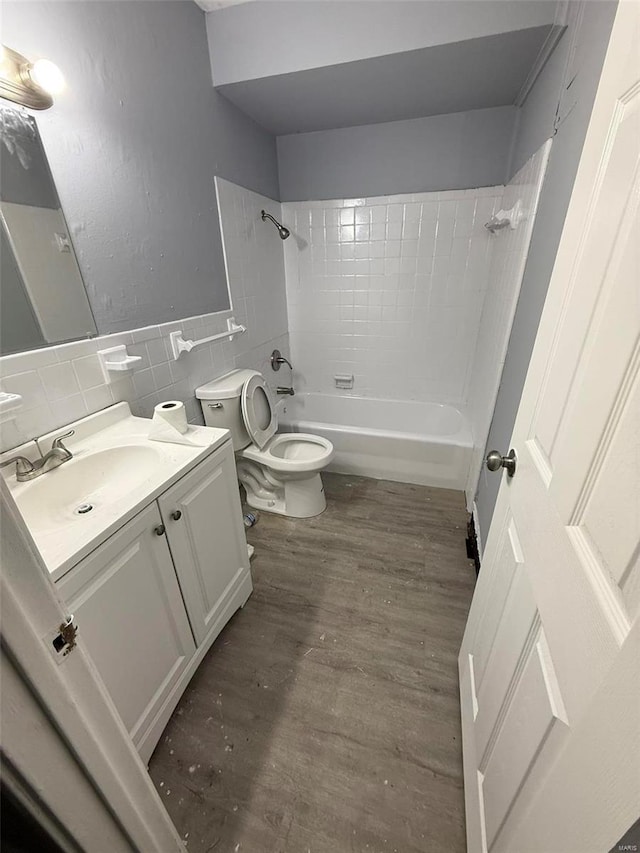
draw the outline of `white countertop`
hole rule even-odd
[[[73,454],[72,460],[30,482],[18,483],[12,466],[2,470],[3,474],[49,571],[54,581],[59,578],[206,457],[231,438],[228,430],[207,427],[189,426],[189,437],[195,444],[187,445],[151,441],[148,437],[151,420],[132,416],[128,404],[120,403],[42,437],[41,447],[49,449],[52,439],[73,428],[77,434],[63,442]],[[121,471],[122,490],[114,500],[113,471],[107,497],[99,478],[87,477],[88,482],[69,498],[67,485],[71,466],[81,464],[93,454],[113,450],[101,457],[107,463],[126,447],[125,464]],[[41,519],[35,508],[42,497],[34,501],[35,489],[42,486],[45,479],[47,484],[46,499],[47,519]],[[2,461],[19,453],[33,459],[38,455],[33,442],[2,455]],[[135,471],[136,448],[144,447],[147,464],[141,472]],[[91,512],[79,515],[76,508],[82,502],[96,506]],[[127,471],[128,458],[135,460]],[[61,501],[60,506],[55,506],[57,498]]]

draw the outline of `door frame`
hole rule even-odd
[[[153,784],[145,766],[139,756],[91,659],[83,648],[81,633],[75,648],[60,661],[50,647],[51,637],[68,616],[39,553],[4,479],[0,476],[0,519],[2,538],[0,587],[2,619],[0,625],[3,671],[17,673],[16,686],[26,689],[33,702],[51,723],[51,731],[39,730],[37,737],[63,744],[66,758],[59,769],[64,796],[56,797],[50,786],[43,785],[39,793],[52,814],[74,839],[81,839],[90,830],[95,841],[109,824],[123,838],[121,850],[158,851],[165,853],[186,853],[186,849]],[[28,728],[21,734],[16,726],[9,732],[7,727],[3,733],[13,735],[3,746],[3,751],[24,779],[44,779],[46,749],[40,749]],[[72,790],[64,790],[64,784],[73,777],[77,791],[85,787],[98,794],[94,809],[80,813]],[[22,704],[27,714],[30,704],[23,695]]]

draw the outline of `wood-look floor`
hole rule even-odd
[[[419,853],[463,853],[465,845],[458,686],[456,660],[476,576],[464,546],[466,516],[462,493],[348,476],[324,474],[328,510],[317,518],[297,521],[263,513],[248,537],[257,550],[251,564],[255,589],[245,608],[233,617],[198,670],[174,714],[150,762],[150,773],[177,827],[193,853]]]

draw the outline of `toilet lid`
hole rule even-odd
[[[246,429],[254,444],[262,450],[275,433],[277,428],[277,419],[274,407],[271,402],[270,391],[263,377],[259,374],[255,374],[247,380],[243,387],[241,398],[242,412]]]

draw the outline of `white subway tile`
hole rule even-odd
[[[402,236],[402,221],[394,221],[390,220],[387,224],[386,231],[386,238],[387,242],[392,241],[399,241]]]
[[[102,385],[88,390],[83,391],[83,396],[86,408],[88,413],[96,412],[111,405],[114,401],[110,386],[106,385]]]
[[[0,376],[6,376],[35,370],[57,362],[57,356],[54,348],[47,347],[42,349],[23,352],[10,355],[0,358]]]
[[[144,345],[147,352],[149,366],[159,365],[168,361],[169,357],[165,341],[168,341],[168,337],[166,338],[159,338],[148,340]]]
[[[84,398],[82,394],[76,394],[62,399],[50,402],[49,406],[51,410],[53,423],[52,428],[59,427],[86,416],[88,412]]]
[[[157,390],[161,390],[166,388],[171,385],[173,381],[169,363],[157,364],[152,369],[153,379]]]
[[[402,223],[404,211],[403,209],[403,205],[399,203],[390,203],[387,207],[387,223]]]
[[[403,240],[417,240],[420,230],[420,225],[419,220],[405,220],[402,227],[402,236]]]
[[[157,325],[153,325],[134,330],[132,333],[133,343],[142,343],[160,336],[160,331]]]
[[[80,387],[71,364],[68,362],[63,362],[50,365],[39,369],[40,378],[45,391],[45,395],[48,400],[54,400],[70,396],[80,391]]]
[[[24,409],[29,409],[35,407],[46,399],[43,385],[39,373],[34,370],[6,377],[2,380],[1,387],[3,391],[10,393],[18,394],[22,397],[22,401]]]
[[[328,251],[325,275],[315,266],[316,276],[312,277],[297,246],[289,247],[287,258],[287,290],[292,348],[300,381],[305,389],[335,393],[331,377],[346,360],[346,355],[360,366],[354,393],[421,399],[448,399],[462,403],[465,370],[472,359],[476,328],[482,309],[473,300],[484,293],[487,285],[486,234],[476,234],[473,227],[476,202],[484,196],[474,191],[448,193],[408,194],[367,199],[365,204],[343,207],[339,214],[342,228],[355,225],[355,253],[351,239],[340,244],[340,254]],[[405,365],[411,352],[415,360],[410,381]],[[477,276],[468,278],[468,265],[473,257]],[[437,318],[432,334],[426,332],[430,315]],[[295,203],[298,211],[313,209],[307,202]],[[471,281],[478,287],[471,300],[467,283]],[[493,188],[491,202],[501,196],[500,188]],[[453,347],[453,355],[443,355],[442,340],[447,341],[447,354]],[[318,234],[313,251],[321,249]],[[300,292],[312,297],[300,301]]]
[[[99,338],[94,339],[78,341],[60,345],[55,347],[55,351],[57,356],[57,360],[61,362],[70,361],[76,358],[84,357],[96,352],[99,349],[104,347],[98,343],[102,340]]]
[[[150,368],[135,371],[133,375],[133,384],[137,397],[141,398],[150,395],[155,389],[155,384],[152,371]]]
[[[104,379],[97,355],[96,354],[79,358],[74,358],[72,363],[80,388],[85,390],[93,388],[104,383]]]
[[[36,408],[21,410],[19,416],[14,423],[23,441],[30,440],[46,433],[52,428],[52,424],[59,425],[65,422],[59,419],[59,416],[52,411],[52,407],[47,402],[42,402]],[[5,424],[1,428],[4,437]]]

